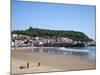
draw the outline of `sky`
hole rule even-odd
[[[62,4],[49,3],[35,2],[30,2],[18,1],[12,0],[12,11],[11,18],[12,30],[23,30],[28,29],[31,25],[34,28],[48,29],[53,30],[64,30],[79,31],[85,33],[88,37],[94,39],[95,41],[95,34],[96,18],[96,8],[95,6],[85,5]]]

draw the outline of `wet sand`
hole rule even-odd
[[[14,74],[25,73],[29,73],[44,72],[59,71],[67,71],[78,70],[91,69],[95,69],[96,67],[96,61],[94,60],[84,59],[79,56],[72,55],[70,54],[65,54],[67,55],[63,54],[53,54],[49,53],[51,54],[45,53],[36,53],[36,52],[34,53],[33,51],[33,53],[29,50],[32,48],[28,47],[26,48],[20,48],[12,49],[12,72],[10,73]],[[29,63],[29,69],[26,68],[26,65],[28,61]],[[21,69],[18,67],[23,66],[25,67],[25,69]],[[38,64],[40,61],[40,66],[38,66]]]

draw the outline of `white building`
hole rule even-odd
[[[11,43],[11,47],[15,47],[15,42],[13,40]]]
[[[72,39],[66,38],[63,39],[63,40],[68,43],[72,43],[73,42]]]
[[[12,37],[18,37],[18,34],[12,34]]]

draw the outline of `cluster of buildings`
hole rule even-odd
[[[68,38],[60,37],[32,37],[24,35],[18,34],[12,34],[12,43],[11,41],[12,45],[11,43],[12,47],[21,47],[34,46],[43,46],[43,44],[49,44],[62,43],[73,43],[73,40]]]
[[[38,36],[34,37],[31,37],[26,35],[16,34],[12,34],[12,38],[11,45],[13,47],[27,47],[31,46],[29,47],[34,46],[41,47],[39,46],[46,47],[76,47],[91,46],[95,46],[96,44],[96,42],[95,41],[89,42],[74,41],[72,39],[61,37],[36,37]]]

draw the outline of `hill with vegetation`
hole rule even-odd
[[[12,31],[12,34],[18,34],[27,35],[33,37],[37,36],[44,37],[66,37],[71,39],[75,41],[86,41],[84,42],[92,41],[92,39],[91,39],[86,35],[82,32],[75,31],[71,31],[59,30],[55,30],[41,29],[29,27],[31,28],[24,30],[16,30]]]

